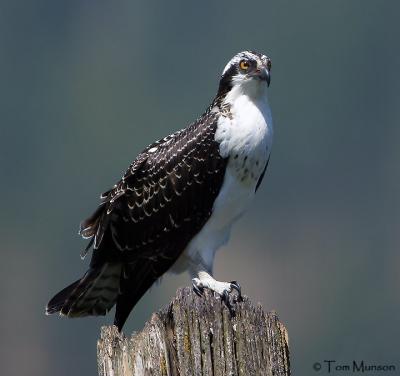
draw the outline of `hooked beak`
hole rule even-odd
[[[256,70],[252,75],[252,76],[257,78],[261,80],[261,81],[265,81],[267,84],[269,88],[271,79],[270,75],[270,72],[267,67],[263,67],[261,68]]]
[[[270,75],[270,70],[269,72],[268,68],[263,67],[259,75],[261,80],[267,82],[268,88],[270,85],[271,78]]]
[[[261,75],[261,80],[265,80],[267,83],[268,87],[270,86],[271,76],[270,77],[270,72],[267,68],[263,68],[261,72],[262,72]]]

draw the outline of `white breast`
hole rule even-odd
[[[241,183],[248,186],[251,190],[255,187],[268,159],[272,143],[273,132],[271,112],[268,103],[266,95],[258,96],[254,98],[244,95],[233,96],[231,105],[231,117],[221,117],[218,126],[215,138],[220,144],[220,152],[223,157],[230,157],[228,167]]]
[[[229,156],[234,157],[236,154],[252,156],[269,154],[269,150],[272,144],[272,137],[273,133],[271,112],[266,96],[252,98],[246,95],[240,95],[233,98],[230,104],[231,117],[221,117],[218,126],[215,138],[220,144],[220,152],[223,157]]]
[[[218,125],[215,140],[220,143],[220,154],[224,157],[230,157],[221,190],[214,203],[212,215],[199,233],[190,242],[180,260],[175,264],[173,271],[179,272],[185,269],[188,259],[195,261],[201,258],[211,272],[216,250],[228,241],[232,224],[242,215],[254,197],[256,185],[266,165],[270,152],[273,134],[271,113],[265,92],[252,98],[239,92],[232,90],[225,100],[230,107],[230,116],[221,116]]]

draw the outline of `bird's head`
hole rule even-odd
[[[265,92],[270,83],[271,60],[265,55],[252,51],[245,51],[237,54],[230,60],[224,69],[221,76],[218,94],[222,95],[226,94],[232,90],[238,91],[244,94],[251,96]]]

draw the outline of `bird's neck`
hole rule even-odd
[[[267,86],[262,82],[256,82],[252,81],[250,82],[243,82],[243,83],[228,87],[220,87],[218,92],[215,98],[210,107],[210,109],[214,109],[218,108],[222,112],[226,112],[236,105],[234,104],[246,101],[253,103],[257,107],[261,109],[269,108],[268,98],[267,93]]]
[[[257,104],[263,102],[268,103],[267,92],[267,85],[260,81],[251,80],[252,81],[244,82],[240,84],[234,85],[230,91],[226,93],[224,101],[226,103],[230,103],[232,104],[242,97],[246,97],[253,102]]]

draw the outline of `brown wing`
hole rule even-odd
[[[94,243],[94,249],[91,265],[95,266],[111,260],[124,261],[124,269],[121,279],[120,294],[117,301],[116,324],[121,328],[132,308],[144,293],[163,273],[169,269],[183,251],[189,242],[200,230],[210,217],[214,203],[223,182],[227,159],[222,158],[219,153],[219,145],[214,139],[217,123],[217,114],[209,112],[192,125],[146,148],[132,164],[122,179],[114,188],[103,195],[103,202],[94,215],[82,224],[82,236],[91,237]]]

